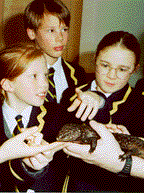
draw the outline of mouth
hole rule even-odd
[[[105,82],[106,85],[110,87],[112,87],[116,85],[113,83]]]
[[[65,46],[57,46],[59,47],[54,47],[54,50],[58,51],[62,51],[64,47]]]
[[[36,95],[42,99],[45,99],[47,92],[45,91],[43,92],[42,92]]]

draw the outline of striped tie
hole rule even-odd
[[[54,72],[55,72],[54,68],[50,68],[49,71],[48,81],[49,83],[49,88],[46,98],[47,98],[49,102],[57,102],[56,97],[56,93],[54,79]]]
[[[13,135],[14,136],[20,133],[21,132],[21,128],[24,128],[24,126],[22,122],[22,116],[20,115],[16,116],[15,118],[17,122],[17,125],[14,130]]]

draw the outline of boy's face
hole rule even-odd
[[[96,63],[96,82],[98,86],[98,88],[96,88],[104,93],[113,93],[121,89],[126,85],[129,80],[130,76],[134,70],[135,56],[133,52],[125,48],[123,48],[119,46],[114,46],[106,48],[105,49],[101,51],[97,58]]]
[[[30,105],[35,106],[41,106],[44,102],[44,100],[46,96],[48,88],[48,82],[47,78],[48,72],[45,58],[42,56],[30,62],[29,66],[26,71],[19,76],[11,82],[13,89],[12,96],[13,94],[13,99],[12,103],[16,103],[13,105],[16,105],[17,108],[25,108]]]
[[[44,18],[41,25],[35,33],[33,30],[33,36],[31,37],[28,32],[28,34],[31,40],[35,40],[36,43],[44,50],[47,55],[47,59],[53,63],[58,60],[56,59],[61,56],[63,52],[66,47],[67,42],[68,38],[68,28],[64,23],[60,23],[59,19],[58,17],[51,14],[47,14],[49,15],[44,15]]]

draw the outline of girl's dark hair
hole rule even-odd
[[[24,14],[24,18],[25,28],[28,29],[26,28],[34,29],[35,31],[35,33],[40,26],[41,26],[44,15],[51,14],[56,16],[59,18],[60,22],[64,22],[67,27],[69,27],[70,23],[70,13],[67,7],[63,4],[61,0],[35,0],[28,4],[28,5],[25,10]]]
[[[140,45],[138,41],[134,35],[124,31],[114,31],[112,32],[111,32],[103,37],[103,38],[100,42],[97,47],[95,58],[95,60],[96,60],[100,52],[101,51],[108,47],[112,46],[116,46],[118,45],[127,49],[131,51],[135,54],[135,68],[139,63],[141,51],[140,49]]]

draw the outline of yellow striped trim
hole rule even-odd
[[[71,73],[71,78],[74,80],[75,84],[76,85],[77,85],[77,81],[78,82],[76,77],[74,76],[75,72],[75,70],[69,63],[64,60],[65,63],[71,71],[70,75]]]
[[[70,99],[71,103],[77,96],[76,92]],[[86,85],[82,85],[77,88],[81,89],[87,86],[89,84],[84,84]]]
[[[142,95],[144,95],[144,92],[142,92]]]
[[[110,115],[113,115],[118,109],[118,105],[124,103],[127,99],[129,95],[132,90],[130,86],[129,87],[126,93],[121,101],[119,101],[113,102],[113,109],[110,111]]]
[[[24,181],[19,175],[15,173],[15,172],[12,168],[11,164],[11,160],[9,160],[9,164],[10,170],[14,177],[21,181]]]
[[[15,192],[19,192],[17,185],[15,188]]]
[[[47,76],[49,77],[54,75],[54,73],[51,73]]]
[[[45,101],[48,102],[49,102],[47,98],[45,96]]]
[[[48,82],[53,86],[51,87],[55,88],[55,85],[51,82],[52,81],[48,79]]]
[[[62,193],[67,193],[68,184],[70,176],[68,175],[66,175],[66,176],[62,190]]]
[[[37,116],[37,119],[39,123],[40,123],[38,127],[38,131],[41,132],[45,123],[44,119],[42,118],[46,115],[47,111],[46,109],[43,104],[42,106],[41,104],[40,108],[42,112]]]
[[[54,95],[48,90],[49,95],[54,99],[55,97],[56,99],[56,95]]]
[[[18,123],[17,127],[20,132],[22,132],[20,127]]]

